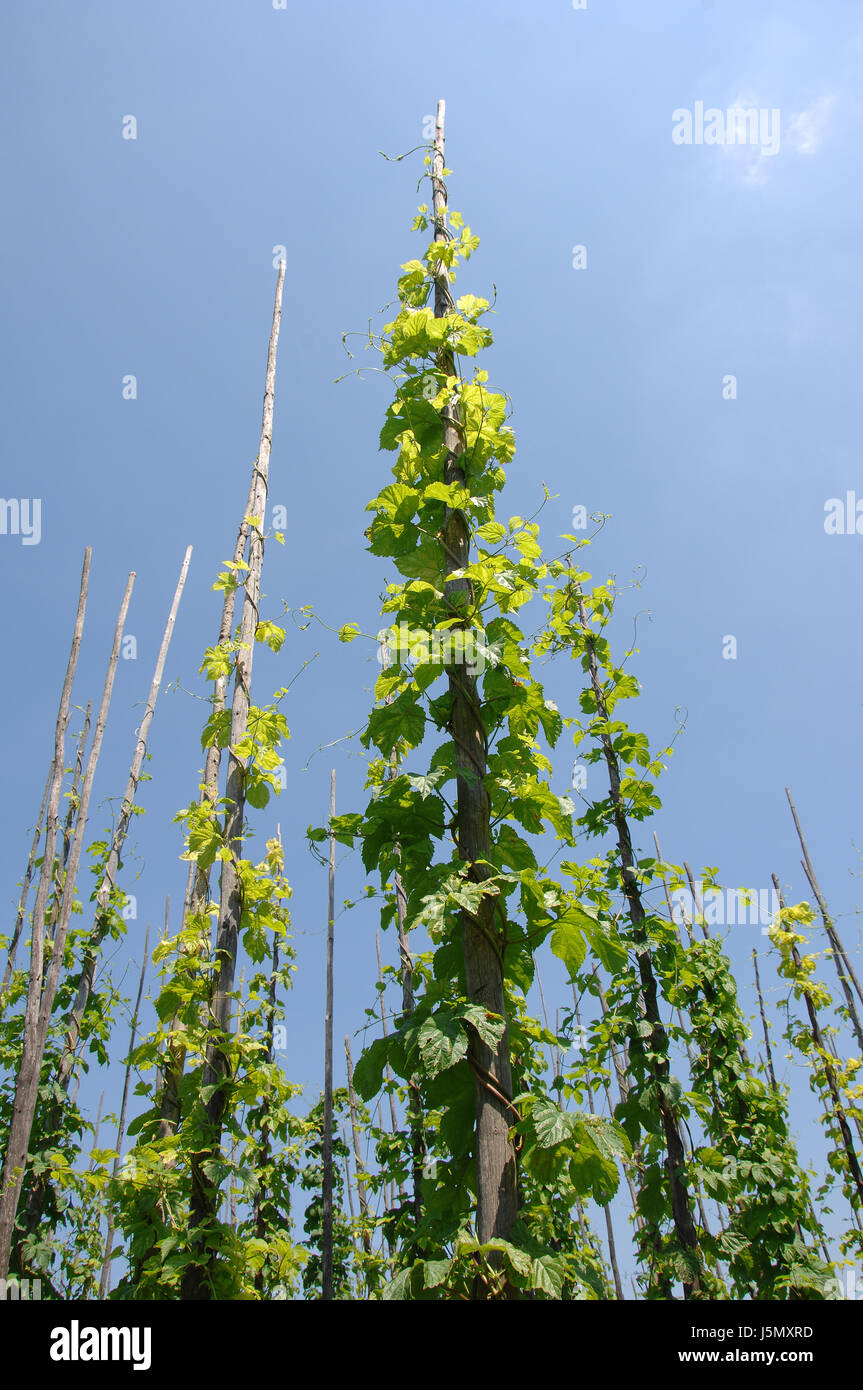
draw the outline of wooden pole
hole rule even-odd
[[[246,763],[235,751],[247,736],[255,642],[264,552],[264,531],[273,422],[276,362],[285,272],[285,261],[279,267],[268,353],[260,442],[255,471],[249,538],[249,567],[246,574],[233,693],[223,838],[231,856],[222,863],[219,915],[216,942],[216,966],[210,1010],[211,1028],[202,1085],[209,1098],[205,1105],[210,1134],[208,1143],[191,1163],[192,1185],[189,1228],[193,1241],[218,1208],[219,1189],[205,1174],[210,1163],[218,1161],[226,1102],[223,1082],[231,1068],[223,1046],[231,1032],[231,1014],[244,890],[235,864],[243,852]],[[209,1275],[212,1253],[205,1267],[195,1262],[188,1267],[182,1286],[182,1298],[195,1300],[213,1296]]]
[[[778,1091],[778,1087],[773,1064],[772,1052],[761,987],[758,963],[757,951],[754,947],[752,952],[756,989],[765,1045],[767,1065],[771,1089],[774,1093]]]
[[[126,837],[133,813],[137,791],[147,749],[147,744],[178,610],[186,580],[192,552],[190,545],[186,550],[161,643],[143,716],[140,724],[123,800],[104,873],[97,893],[93,927],[86,949],[86,954],[76,997],[69,1016],[66,1036],[57,1074],[58,1084],[66,1090],[83,1018],[92,990],[101,945],[110,926],[110,900]]]
[[[812,1039],[818,1052],[833,1104],[834,1115],[839,1128],[849,1173],[857,1193],[858,1202],[863,1204],[863,1176],[845,1111],[841,1101],[837,1077],[828,1056],[815,1007],[808,992],[802,991],[809,1019]],[[781,910],[785,904],[777,876],[773,874],[772,879],[778,898]],[[796,944],[792,943],[791,952],[794,963],[798,968],[802,962]],[[857,1220],[853,1201],[851,1206]]]
[[[786,794],[803,854],[802,866],[816,899],[832,950],[835,967],[846,1002],[849,1018],[859,1049],[863,1053],[863,1031],[851,987],[852,983],[859,999],[863,1003],[863,993],[855,972],[829,912],[819,886],[790,790],[786,787]]]
[[[46,813],[43,857],[32,917],[30,970],[22,1040],[22,1048],[0,1185],[0,1278],[7,1278],[16,1215],[37,1098],[45,1038],[40,1026],[40,1006],[42,993],[46,908],[53,875],[60,799],[65,764],[64,749],[71,694],[83,632],[92,549],[86,547],[73,638],[62,690],[55,731],[55,745],[51,783]]]
[[[7,954],[7,961],[0,993],[0,1016],[2,1016],[4,997],[9,987],[14,969],[14,960],[26,912],[26,906],[31,881],[42,833],[43,822],[53,779],[53,762],[46,781],[39,813],[34,831],[26,870],[22,883],[15,923]],[[66,731],[64,727],[64,740]]]
[[[504,1021],[504,1031],[496,1047],[485,1043],[473,1029],[469,1030],[468,1059],[474,1076],[476,1101],[476,1171],[477,1193],[476,1235],[481,1244],[495,1238],[507,1238],[518,1213],[517,1154],[509,1132],[514,1122],[509,1033],[501,957],[501,933],[495,921],[494,899],[486,894],[475,913],[461,910],[461,931],[468,999]],[[452,703],[450,721],[457,771],[457,841],[459,857],[470,869],[471,878],[477,883],[492,875],[489,795],[483,783],[487,768],[487,738],[479,707],[476,680],[465,665],[452,665],[447,672]],[[437,109],[432,170],[434,241],[444,245],[451,237],[446,225],[447,194],[444,182],[445,102],[440,100]],[[470,561],[470,531],[463,511],[447,508],[442,531],[446,575],[465,569]],[[465,485],[462,429],[458,406],[448,402],[441,411],[445,452],[444,483]],[[447,615],[461,614],[466,624],[475,600],[470,579],[444,579]],[[434,317],[444,317],[454,309],[445,264],[434,263]],[[438,370],[447,378],[456,374],[452,350],[443,347],[437,357]]]
[[[326,964],[325,1043],[324,1108],[322,1158],[322,1300],[332,1301],[334,1297],[333,1282],[333,1193],[334,1183],[333,1160],[333,978],[335,895],[335,836],[331,825],[329,837],[328,905]],[[330,791],[330,816],[334,818],[336,774],[332,768]]]

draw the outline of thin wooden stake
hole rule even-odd
[[[218,1208],[219,1188],[206,1174],[211,1163],[218,1162],[227,1095],[222,1083],[231,1066],[224,1046],[232,1031],[231,1017],[244,892],[236,864],[243,852],[243,827],[246,804],[246,761],[235,752],[247,735],[264,550],[264,530],[268,491],[268,475],[273,424],[276,362],[286,261],[280,261],[269,344],[260,442],[254,477],[254,496],[250,521],[248,569],[246,573],[232,703],[223,839],[231,855],[222,862],[219,914],[216,941],[216,967],[209,1015],[211,1023],[202,1087],[209,1097],[204,1107],[210,1132],[206,1144],[191,1162],[191,1193],[189,1227],[193,1245],[197,1244],[200,1233]],[[196,1262],[188,1265],[182,1284],[182,1297],[193,1301],[213,1297],[211,1274],[214,1256],[211,1249],[205,1265]]]
[[[38,850],[46,808],[53,781],[53,762],[46,781],[39,813],[33,835],[27,867],[22,883],[15,923],[9,947],[3,981],[0,987],[0,1016],[2,1016],[4,997],[9,987],[14,969],[14,960],[26,912],[26,904]],[[66,731],[64,727],[64,740]]]
[[[863,992],[852,965],[822,896],[790,790],[786,787],[786,794],[803,854],[802,866],[816,899],[832,950],[834,963],[847,1006],[850,1021],[859,1049],[863,1054],[863,1031],[851,987],[853,985],[859,999],[863,1003]]]
[[[761,987],[758,963],[757,951],[753,947],[752,954],[757,995],[765,1045],[768,1072],[772,1091],[779,1092],[773,1064],[772,1052]]]
[[[67,1088],[73,1057],[80,1033],[81,1025],[92,990],[101,946],[110,926],[110,901],[129,825],[132,818],[138,786],[146,754],[149,734],[163,677],[166,660],[193,550],[190,545],[186,550],[161,643],[143,716],[139,728],[127,782],[104,873],[97,893],[93,927],[86,949],[86,954],[76,997],[69,1016],[63,1050],[58,1067],[57,1081],[62,1088]]]
[[[335,835],[331,825],[329,836],[328,905],[326,965],[325,1041],[324,1124],[322,1154],[322,1300],[332,1301],[334,1297],[333,1278],[333,1193],[334,1183],[332,1133],[333,1129],[333,977],[335,898]],[[332,768],[330,792],[330,818],[335,817],[335,800],[336,772]]]
[[[51,785],[46,814],[43,858],[32,917],[30,974],[22,1038],[22,1048],[0,1185],[0,1278],[7,1278],[18,1201],[25,1171],[27,1152],[36,1104],[45,1039],[40,1024],[46,910],[53,873],[61,788],[65,763],[64,746],[72,689],[83,632],[92,549],[86,547],[73,638],[62,690],[56,725]]]
[[[808,992],[803,991],[803,996],[809,1018],[812,1038],[821,1060],[824,1076],[827,1081],[833,1103],[834,1116],[838,1125],[849,1171],[857,1193],[859,1203],[863,1205],[863,1175],[841,1099],[838,1083],[833,1066],[828,1057],[816,1010]],[[781,911],[785,904],[777,876],[773,873],[772,880],[778,896]],[[801,965],[801,957],[796,945],[792,942],[791,953],[796,967]],[[854,1204],[850,1202],[852,1211],[858,1220]]]

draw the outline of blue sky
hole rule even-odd
[[[186,874],[173,815],[195,795],[204,709],[197,665],[218,631],[219,603],[210,586],[233,542],[257,448],[277,245],[288,249],[269,500],[287,507],[286,545],[266,552],[268,617],[310,603],[326,622],[374,630],[387,567],[364,551],[365,503],[387,480],[392,459],[376,450],[389,387],[376,373],[334,381],[352,366],[340,343],[392,299],[399,266],[423,245],[410,229],[423,157],[384,161],[422,142],[424,118],[446,97],[450,198],[482,240],[458,287],[497,296],[490,380],[511,395],[517,445],[502,512],[533,514],[546,484],[554,496],[539,518],[550,550],[579,503],[612,516],[590,556],[592,572],[644,579],[620,604],[622,638],[639,612],[636,670],[645,692],[632,716],[657,747],[674,729],[674,707],[686,707],[688,724],[662,786],[657,830],[668,857],[717,866],[723,883],[764,888],[775,869],[796,901],[805,893],[783,787],[792,785],[820,879],[850,947],[859,947],[861,707],[859,596],[863,536],[825,534],[825,501],[863,490],[859,375],[861,62],[863,19],[855,3],[591,0],[584,11],[563,2],[316,3],[83,3],[73,6],[7,6],[2,19],[3,265],[2,496],[41,499],[41,542],[0,534],[7,618],[0,892],[13,903],[47,770],[84,546],[94,546],[91,595],[75,699],[98,698],[125,574],[138,572],[127,630],[138,638],[138,661],[121,662],[95,797],[120,799],[161,633],[186,544],[195,550],[166,675],[184,686],[161,695],[135,843],[137,915],[126,950],[134,957],[170,893],[175,930]],[[377,668],[372,647],[291,630],[282,654],[256,659],[256,691],[262,699],[319,653],[291,690],[286,794],[260,821],[260,845],[280,819],[292,885],[298,973],[288,1012],[288,1074],[314,1097],[320,1084],[326,884],[300,833],[326,816],[330,765],[337,766],[339,810],[362,807],[363,758],[356,739],[317,751],[363,725]],[[673,143],[671,114],[697,104],[779,111],[780,148]],[[354,1031],[373,995],[374,913],[360,907],[338,923],[336,1038]],[[757,927],[733,929],[727,946],[745,981]],[[562,665],[547,692],[569,711],[577,693]],[[363,884],[356,863],[340,866],[339,900]],[[572,754],[562,748],[557,790],[566,791]],[[123,376],[137,376],[137,400],[122,399]],[[801,1093],[797,1120],[812,1126],[813,1109]],[[94,807],[92,833],[107,825],[108,807]],[[737,659],[722,659],[725,636],[737,637]],[[586,246],[587,268],[573,269],[573,246]],[[136,116],[137,140],[122,138],[125,116]],[[726,376],[737,377],[737,399],[722,399]],[[557,1003],[568,996],[548,963]]]

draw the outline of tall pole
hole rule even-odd
[[[322,1300],[333,1301],[333,1187],[334,1183],[332,1134],[333,1128],[333,964],[335,897],[335,836],[331,824],[329,841],[328,910],[326,968],[324,1107],[322,1205]],[[331,772],[330,807],[331,819],[335,814],[335,796],[336,774],[334,768]]]
[[[507,1238],[518,1212],[516,1151],[509,1132],[517,1115],[513,1108],[509,1034],[503,977],[501,929],[495,921],[493,897],[483,896],[475,913],[461,910],[461,930],[467,992],[470,1000],[504,1021],[504,1031],[497,1045],[486,1044],[473,1029],[469,1030],[468,1058],[475,1080],[476,1132],[477,1238],[483,1244],[494,1238]],[[484,780],[487,770],[487,741],[475,679],[466,665],[452,664],[447,671],[452,707],[450,719],[457,770],[457,841],[459,857],[469,868],[471,880],[479,883],[491,875],[490,803]],[[443,528],[446,615],[459,614],[467,627],[474,604],[473,586],[468,578],[449,579],[445,577],[469,566],[470,532],[463,511],[447,507]],[[445,102],[440,100],[437,109],[432,170],[434,241],[445,245],[451,237],[446,225],[447,193],[443,177]],[[448,402],[441,411],[445,452],[444,483],[465,485],[463,431],[458,404]],[[442,260],[433,263],[435,317],[444,317],[454,310],[447,269]],[[457,376],[453,355],[450,348],[439,350],[436,367],[444,378]]]

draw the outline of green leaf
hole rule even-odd
[[[265,620],[258,623],[255,630],[255,639],[260,642],[264,640],[273,652],[278,652],[283,644],[286,636],[285,630],[270,620]]]
[[[363,1101],[371,1101],[381,1089],[388,1052],[388,1039],[381,1038],[375,1040],[364,1049],[354,1068],[354,1088]]]
[[[586,955],[587,947],[584,934],[574,911],[570,911],[559,919],[552,934],[550,945],[552,951],[565,965],[570,975],[570,979],[574,981]]]
[[[424,1262],[423,1271],[423,1288],[429,1288],[438,1287],[447,1279],[455,1261],[451,1258],[440,1260],[428,1260]]]
[[[527,868],[536,869],[537,865],[535,854],[527,842],[519,836],[511,825],[504,823],[498,830],[495,844],[496,856],[502,866],[507,865],[513,869],[519,871]]]
[[[374,709],[370,716],[366,732],[361,736],[365,748],[373,741],[385,757],[389,757],[398,742],[403,739],[414,748],[422,742],[425,726],[425,711],[417,704],[413,692],[407,691],[390,704]]]
[[[399,1271],[393,1279],[384,1284],[381,1298],[385,1301],[403,1300],[410,1297],[410,1282],[413,1271],[410,1267]]]
[[[467,1004],[460,1007],[459,1016],[473,1026],[481,1039],[491,1047],[496,1047],[505,1032],[506,1025],[500,1017],[491,1013],[480,1005],[472,1004]]]
[[[614,926],[609,922],[605,923],[593,922],[588,917],[585,921],[585,931],[592,949],[608,972],[613,975],[618,974],[625,966],[628,958],[626,946],[621,940]]]
[[[476,529],[475,534],[476,539],[492,545],[498,544],[506,537],[507,533],[506,527],[502,524],[498,522],[488,522]]]
[[[561,1299],[567,1273],[566,1262],[564,1258],[560,1256],[547,1255],[533,1260],[531,1269],[530,1284],[534,1288],[554,1299]]]
[[[245,798],[249,805],[256,809],[263,809],[268,805],[270,797],[270,785],[261,778],[252,777],[247,774],[245,789]]]
[[[530,1120],[540,1147],[549,1148],[570,1138],[575,1128],[576,1117],[564,1111],[552,1100],[540,1098],[532,1106],[530,1112]]]
[[[419,1030],[418,1041],[424,1068],[427,1074],[432,1077],[458,1063],[467,1054],[468,1040],[459,1020],[451,1015],[439,1012],[424,1021]]]

